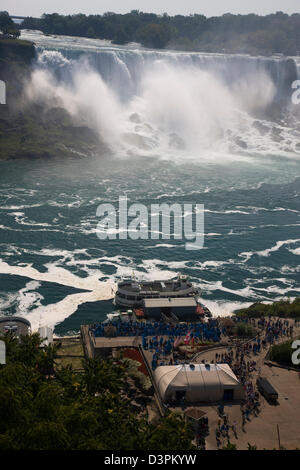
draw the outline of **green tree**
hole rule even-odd
[[[108,390],[114,393],[118,392],[123,384],[124,374],[124,369],[120,366],[112,367],[112,362],[108,360],[94,359],[85,359],[83,362],[84,374],[83,378],[86,385],[87,390],[89,394],[94,395],[97,393],[102,393]]]
[[[162,49],[171,41],[172,36],[176,36],[177,32],[176,29],[171,27],[167,25],[154,24],[150,24],[146,26],[141,28],[137,32],[137,39],[141,42],[143,46]]]
[[[287,342],[277,345],[272,346],[269,355],[270,360],[286,366],[295,367],[292,362],[292,355],[294,351],[292,348],[292,345],[293,341],[287,341]]]
[[[54,374],[55,359],[57,358],[59,349],[60,349],[60,344],[49,344],[49,345],[42,347],[38,359],[38,367],[41,373],[49,375]]]
[[[146,450],[166,450],[170,449],[183,450],[191,450],[194,448],[191,442],[194,436],[194,432],[191,425],[187,424],[181,416],[173,412],[168,414],[164,420],[153,426],[149,427],[146,433]]]
[[[254,330],[252,326],[247,324],[248,323],[238,323],[236,326],[236,332],[239,337],[253,337],[254,335]]]
[[[123,45],[121,44],[125,44],[129,42],[129,36],[125,30],[125,29],[121,27],[119,28],[118,28],[114,36],[113,43]]]
[[[0,450],[62,450],[66,449],[97,450],[192,450],[193,431],[180,416],[172,413],[153,424],[149,424],[144,416],[140,416],[126,394],[127,365],[125,361],[122,366],[111,359],[89,359],[84,361],[84,374],[75,373],[72,367],[57,367],[54,359],[56,352],[53,346],[44,349],[40,347],[41,339],[37,334],[22,338],[18,341],[10,335],[5,335],[9,353],[7,364],[0,367]],[[54,363],[54,375],[46,376],[44,370]]]
[[[9,29],[14,29],[15,24],[14,23],[12,19],[10,17],[8,12],[6,11],[0,11],[0,29],[2,32],[6,32]]]
[[[300,33],[300,14],[287,15],[281,12],[264,16],[252,14],[246,15],[234,15],[228,12],[222,16],[207,18],[202,15],[197,14],[186,16],[181,15],[171,16],[166,14],[160,15],[134,10],[123,15],[112,12],[107,12],[102,15],[87,15],[80,14],[63,16],[56,13],[43,15],[41,19],[25,18],[21,28],[39,29],[47,33],[106,38],[121,44],[131,41],[139,41],[147,47],[164,48],[170,44],[172,48],[213,52],[213,51],[244,52],[256,54],[270,54],[277,52],[290,55],[296,54],[299,49]],[[7,13],[3,21],[8,21]]]

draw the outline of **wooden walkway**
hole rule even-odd
[[[137,336],[123,337],[94,337],[89,331],[89,325],[81,325],[81,335],[84,349],[86,356],[91,358],[95,357],[95,353],[102,351],[115,349],[122,348],[130,348],[134,347],[138,348],[141,344],[141,337]]]

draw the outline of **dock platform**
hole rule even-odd
[[[113,349],[139,347],[142,343],[142,339],[140,336],[118,337],[95,337],[90,333],[89,329],[89,325],[81,325],[81,335],[84,348],[86,356],[92,358],[103,356],[107,356],[111,354]]]

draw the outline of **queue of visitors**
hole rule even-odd
[[[161,321],[153,322],[137,322],[133,321],[125,322],[121,321],[105,323],[101,323],[90,325],[89,330],[95,337],[102,337],[106,336],[106,327],[110,325],[114,325],[115,331],[114,336],[141,336],[145,337],[154,336],[166,336],[171,338],[184,337],[188,334],[191,341],[194,339],[197,340],[204,340],[216,342],[220,341],[221,331],[216,320],[211,319],[206,323],[186,323],[168,324]]]

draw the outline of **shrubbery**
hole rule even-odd
[[[239,317],[257,318],[264,317],[273,316],[285,318],[300,318],[300,297],[291,302],[290,299],[279,301],[271,304],[253,303],[250,307],[243,309],[238,310],[236,313]]]
[[[282,344],[276,345],[274,345],[271,349],[269,353],[269,358],[270,360],[286,366],[295,367],[292,362],[292,355],[294,351],[291,346],[292,346],[293,341],[289,341]]]
[[[56,368],[55,363],[57,347],[52,345],[44,349],[40,348],[40,339],[38,335],[22,337],[20,343],[12,335],[7,335],[3,338],[6,342],[7,364],[0,366],[0,450],[72,450],[77,449],[92,450],[189,450],[193,448],[191,442],[195,434],[179,415],[172,413],[152,424],[148,423],[145,415],[141,416],[126,397],[128,371],[125,364],[114,362],[110,360],[85,360],[83,364],[84,373],[75,373],[71,366]]]
[[[254,337],[255,333],[254,328],[250,325],[246,323],[238,323],[235,328],[235,329],[237,336],[242,337]]]
[[[11,37],[16,38],[20,36],[20,32],[17,28],[15,24],[6,11],[2,11],[1,13],[0,11],[0,31],[4,34]]]

